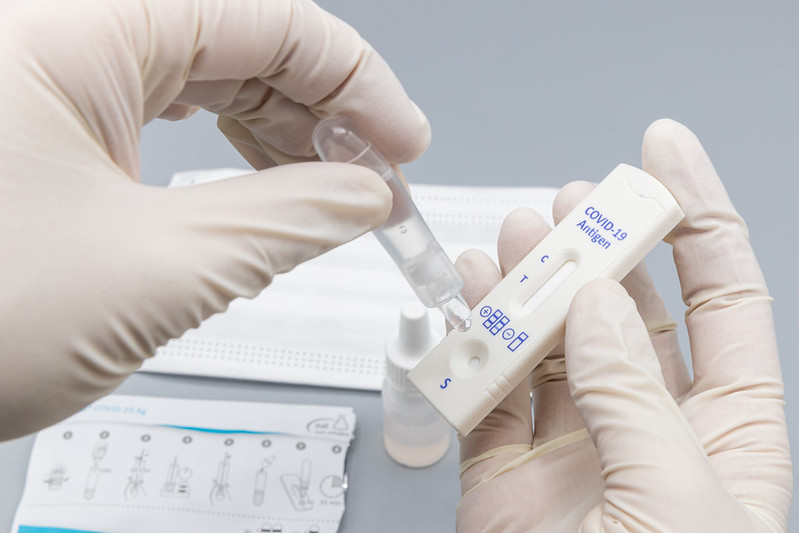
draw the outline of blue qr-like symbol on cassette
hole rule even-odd
[[[515,334],[515,331],[511,328],[507,328],[502,331],[502,338],[505,340],[509,340],[513,338]]]
[[[514,340],[509,343],[507,347],[510,351],[514,351],[520,347],[523,342],[529,338],[529,335],[523,332],[521,332]]]
[[[509,322],[510,318],[504,315],[488,330],[493,335],[497,335]]]
[[[484,318],[488,317],[492,312],[492,308],[489,306],[485,306],[481,308],[480,312],[480,316]]]
[[[492,314],[483,322],[483,326],[491,331],[493,327],[497,324],[504,315],[499,309]]]

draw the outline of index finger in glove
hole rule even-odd
[[[729,384],[744,376],[764,376],[773,386],[780,375],[768,290],[751,246],[746,225],[734,208],[710,160],[695,135],[680,123],[662,119],[651,125],[645,134],[643,145],[643,167],[667,186],[685,211],[685,217],[665,240],[674,246],[674,257],[679,276],[683,299],[687,306],[686,323],[690,335],[696,387],[701,390]]]
[[[769,295],[749,240],[746,226],[732,205],[717,174],[698,140],[687,128],[673,121],[661,120],[650,126],[644,138],[643,153],[644,168],[663,181],[681,205],[686,217],[666,239],[672,243],[684,300],[687,305],[686,323],[691,343],[695,383],[681,407],[699,436],[708,455],[730,494],[772,516],[786,516],[791,494],[790,454],[784,411],[784,394]]]
[[[318,118],[344,112],[357,123],[392,164],[416,159],[426,148],[431,137],[427,120],[409,98],[386,62],[352,27],[307,0],[288,0],[254,1],[220,4],[211,0],[184,0],[156,5],[158,27],[160,37],[174,34],[176,28],[183,28],[183,36],[197,37],[195,42],[182,41],[184,52],[175,59],[186,63],[186,86],[175,100],[184,104],[199,105],[240,122],[265,144],[291,156],[312,156],[311,133]],[[169,53],[166,48],[158,46],[158,53]]]
[[[75,116],[130,177],[138,177],[138,136],[142,125],[160,115],[179,116],[194,105],[237,116],[272,142],[278,151],[296,155],[313,156],[310,134],[317,117],[340,113],[348,113],[393,164],[414,159],[425,150],[430,138],[429,124],[384,61],[351,27],[307,0],[243,0],[235,2],[200,0],[94,2],[85,0],[66,3],[46,0],[16,5],[2,25],[0,48],[10,51],[8,60],[19,66],[20,73],[3,65],[12,76],[26,76],[33,66],[46,77],[48,89],[62,102],[64,115]],[[37,115],[36,107],[23,112],[28,119]]]

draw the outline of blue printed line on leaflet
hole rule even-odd
[[[279,435],[286,434],[282,432],[268,431],[234,430],[220,429],[185,426],[164,424],[160,426],[176,429],[209,433],[220,434],[243,434],[266,435]]]
[[[18,527],[17,533],[100,533],[91,531],[58,528],[48,527],[39,527],[22,525]]]

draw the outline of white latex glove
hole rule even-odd
[[[45,1],[4,2],[0,8],[0,163],[0,280],[0,440],[22,435],[60,420],[113,389],[160,345],[227,307],[232,298],[257,295],[276,275],[376,227],[387,217],[391,201],[389,190],[377,175],[359,166],[313,162],[284,166],[229,181],[175,190],[139,185],[139,138],[142,125],[157,117],[181,118],[201,106],[219,114],[235,145],[257,169],[314,157],[310,134],[319,117],[346,111],[366,132],[393,164],[409,160],[423,152],[429,141],[429,126],[383,60],[347,25],[305,0],[187,0]]]
[[[620,285],[606,280],[589,284],[575,296],[567,319],[565,347],[559,347],[532,375],[535,430],[530,409],[530,382],[521,384],[461,444],[463,497],[457,511],[458,531],[591,532],[785,532],[792,491],[791,461],[783,408],[783,388],[768,292],[749,242],[746,226],[733,207],[711,163],[695,136],[682,125],[664,119],[649,127],[643,142],[643,167],[669,187],[687,216],[669,236],[685,302],[694,376],[691,381],[678,346],[674,324],[641,264]],[[506,220],[498,242],[501,272],[483,255],[469,252],[457,262],[468,283],[463,294],[473,306],[549,231],[542,220],[531,211],[517,211]],[[587,183],[576,183],[564,189],[556,200],[555,217],[557,221],[590,189]]]

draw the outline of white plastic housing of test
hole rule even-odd
[[[684,217],[681,209],[669,192],[659,181],[640,169],[622,164],[617,167],[528,254],[472,311],[472,328],[465,332],[453,330],[409,373],[408,378],[461,436],[466,435],[564,338],[566,313],[576,292],[589,281],[600,277],[620,281]]]

